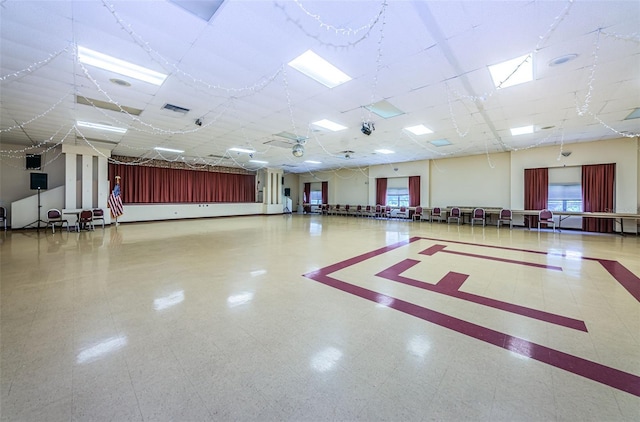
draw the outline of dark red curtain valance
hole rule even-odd
[[[115,185],[115,175],[121,176],[121,195],[124,203],[177,203],[210,202],[255,202],[256,195],[255,186],[255,175],[224,173],[179,169],[164,168],[117,164],[109,163],[108,174],[111,188]]]

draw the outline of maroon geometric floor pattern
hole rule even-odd
[[[564,256],[560,254],[522,249],[483,245],[456,241],[447,241],[423,237],[413,237],[407,240],[372,251],[305,274],[305,277],[342,291],[413,316],[426,321],[555,367],[640,397],[640,376],[573,355],[474,323],[346,282],[330,275],[338,271],[418,241],[428,241],[432,245],[418,254],[430,256],[443,253],[540,268],[547,271],[562,271],[561,267],[495,257],[481,254],[483,248],[487,248],[516,251],[525,253]],[[587,332],[587,327],[583,321],[474,294],[463,292],[459,290],[469,275],[451,271],[435,284],[429,283],[403,276],[402,273],[419,264],[425,265],[421,260],[405,259],[376,274],[376,276],[424,290],[452,297],[572,329]],[[578,259],[597,262],[640,303],[640,278],[616,261],[584,257]],[[446,247],[452,244],[461,244],[478,248],[478,254],[456,251]]]

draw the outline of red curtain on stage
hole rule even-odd
[[[524,174],[524,206],[525,210],[541,210],[547,208],[548,204],[548,168],[537,168],[535,169],[525,169]],[[536,216],[527,216],[530,220],[530,227],[537,227],[538,217]]]
[[[376,181],[376,205],[386,205],[387,178],[377,178]]]
[[[255,175],[225,173],[128,165],[116,164],[109,164],[108,170],[111,187],[115,186],[115,175],[121,176],[121,194],[124,204],[138,203],[142,204],[151,203],[235,202],[255,202]]]
[[[614,208],[615,170],[615,163],[610,164],[588,165],[582,165],[582,191],[583,211],[588,212],[613,212]],[[608,233],[614,232],[614,219],[589,218],[584,217],[582,230],[586,231]]]
[[[420,176],[410,176],[408,181],[409,199],[409,206],[414,207],[419,206],[421,202],[420,193]]]
[[[327,181],[323,181],[322,184],[321,192],[322,198],[321,200],[322,204],[328,204],[328,183]]]

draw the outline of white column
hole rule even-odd
[[[97,195],[97,207],[102,209],[106,212],[107,201],[109,193],[108,166],[108,162],[106,157],[102,156],[98,156],[98,172]]]
[[[77,155],[74,153],[65,153],[65,208],[69,209],[73,209],[77,208],[76,197],[77,199],[76,187],[76,183]]]
[[[93,157],[90,155],[84,155],[83,153],[82,158],[82,209],[93,209],[93,185],[92,181],[93,177]]]

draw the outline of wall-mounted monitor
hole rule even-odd
[[[40,170],[41,168],[41,155],[37,154],[27,154],[26,157],[26,169],[29,170]]]
[[[48,189],[48,175],[45,173],[30,173],[30,190],[44,190]]]

